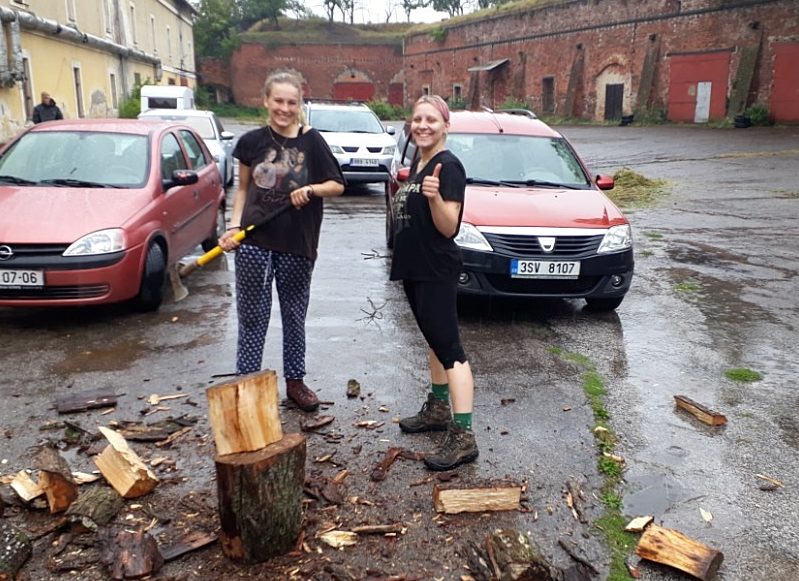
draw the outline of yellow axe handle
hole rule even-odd
[[[179,275],[183,277],[187,276],[195,271],[209,263],[224,253],[221,247],[217,245],[217,246],[203,254],[194,262],[184,266],[179,271]],[[233,236],[233,240],[234,240],[240,243],[246,237],[247,233],[255,227],[254,225],[250,225]]]

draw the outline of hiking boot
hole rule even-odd
[[[425,456],[424,461],[428,469],[436,471],[447,471],[455,468],[460,465],[474,461],[479,454],[473,431],[462,429],[453,422],[449,424],[446,436],[440,448],[435,452]]]
[[[305,385],[302,379],[286,379],[286,385],[287,397],[295,403],[302,411],[311,412],[317,410],[319,406],[319,400],[315,393]]]
[[[421,409],[416,415],[401,419],[398,424],[403,432],[412,433],[416,433],[432,431],[446,431],[452,418],[450,406],[448,402],[435,398],[431,392],[427,400],[423,405]]]

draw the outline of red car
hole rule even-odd
[[[601,191],[614,188],[613,177],[599,175],[593,178],[566,138],[533,116],[490,112],[453,112],[446,147],[459,158],[466,169],[467,185],[462,225],[455,240],[463,254],[464,268],[459,281],[459,291],[463,294],[514,297],[582,298],[594,310],[612,310],[620,305],[632,282],[634,267],[631,228],[623,214]],[[407,127],[399,142],[398,160],[388,192],[386,224],[387,244],[391,248],[393,236],[392,196],[408,177],[408,167],[415,157],[415,148]]]
[[[167,269],[199,244],[208,249],[214,246],[224,225],[225,198],[219,171],[203,140],[188,126],[132,120],[97,119],[56,121],[36,125],[9,142],[0,152],[0,306],[27,307],[93,305],[129,301],[140,310],[155,310],[161,305]]]

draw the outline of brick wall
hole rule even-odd
[[[667,110],[670,86],[670,61],[676,55],[729,50],[731,55],[726,86],[714,86],[714,91],[724,91],[729,97],[743,47],[761,45],[747,103],[769,103],[772,89],[774,45],[781,41],[799,42],[799,2],[791,0],[574,0],[489,16],[479,21],[451,25],[440,23],[447,33],[442,42],[425,32],[406,37],[404,70],[407,96],[412,99],[422,93],[423,87],[430,85],[433,92],[450,97],[453,84],[476,87],[476,98],[483,106],[496,107],[509,97],[526,102],[535,110],[541,110],[543,77],[554,77],[555,114],[594,119],[603,119],[604,85],[605,79],[629,79],[629,87],[625,87],[624,113],[636,111],[658,114]],[[645,60],[651,43],[659,43],[647,103],[637,103],[639,83],[644,74]],[[467,69],[505,58],[510,62],[494,70],[479,72],[476,84]]]
[[[510,97],[540,111],[544,101],[544,78],[553,79],[554,114],[592,119],[604,118],[605,85],[625,83],[623,112],[658,116],[668,110],[670,90],[674,90],[670,62],[687,55],[725,51],[730,55],[727,75],[713,84],[714,103],[721,91],[726,101],[733,95],[745,95],[745,104],[770,104],[774,90],[774,63],[777,46],[799,42],[799,0],[556,0],[511,12],[500,12],[460,24],[443,21],[438,25],[446,30],[444,37],[423,32],[405,37],[403,56],[399,47],[374,45],[297,45],[285,46],[243,45],[233,56],[229,66],[201,66],[202,79],[216,79],[230,88],[236,103],[253,106],[261,104],[261,87],[268,71],[276,67],[294,67],[305,76],[311,97],[332,97],[335,84],[351,77],[354,82],[372,81],[377,100],[398,94],[397,87],[404,83],[404,102],[409,104],[426,89],[450,98],[455,84],[462,86],[464,100],[495,108]],[[470,73],[468,69],[506,58],[508,62],[490,71]],[[690,71],[680,80],[690,93],[692,82],[701,81],[701,70]],[[734,85],[741,79],[751,80],[749,92]],[[753,71],[750,58],[743,59],[742,54],[757,54]],[[646,103],[637,102],[639,95],[645,96]],[[741,74],[746,67],[752,74]],[[722,115],[736,113],[727,109]]]

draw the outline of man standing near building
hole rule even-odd
[[[48,92],[41,92],[41,103],[33,108],[33,122],[36,124],[47,121],[63,119],[63,114]]]

